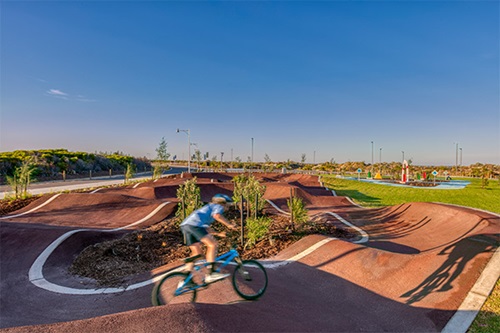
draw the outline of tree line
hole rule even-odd
[[[18,150],[11,152],[4,152],[0,153],[0,183],[4,185],[8,183],[14,187],[18,184],[22,188],[27,187],[29,183],[38,180],[48,180],[72,178],[78,178],[101,175],[124,174],[131,170],[138,171],[149,171],[152,167],[150,161],[145,158],[138,158],[126,155],[120,152],[108,153],[71,152],[66,149],[45,149],[43,150]]]

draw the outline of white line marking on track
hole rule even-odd
[[[335,217],[341,222],[356,230],[357,232],[361,234],[362,238],[359,240],[352,243],[363,243],[367,242],[369,237],[367,233],[358,227],[347,221],[337,214],[332,212],[327,212],[327,214],[329,214]]]
[[[338,240],[338,238],[330,237],[323,240],[313,245],[302,252],[296,255],[289,259],[282,261],[270,264],[264,264],[264,267],[273,269],[274,268],[280,267],[299,260],[308,255],[323,245],[333,240]],[[332,212],[326,212],[335,217],[341,222],[358,231],[361,235],[361,239],[357,241],[353,242],[358,244],[367,242],[369,238],[368,234],[364,231],[358,227],[347,221],[337,214]]]
[[[146,221],[156,214],[161,209],[170,202],[164,202],[145,217],[133,223],[123,227],[108,230],[90,229],[80,229],[71,231],[64,234],[51,243],[37,258],[29,270],[29,280],[35,285],[43,289],[54,292],[64,294],[87,295],[92,294],[115,293],[139,288],[150,283],[149,281],[139,283],[131,285],[126,288],[112,288],[90,289],[78,289],[61,286],[50,282],[45,279],[43,275],[43,267],[46,261],[54,250],[65,240],[74,234],[83,231],[93,231],[112,232],[122,230],[142,223]]]
[[[41,208],[49,203],[62,194],[60,193],[55,195],[42,204],[26,212],[15,215],[0,217],[0,219],[14,218],[17,217],[25,215],[33,212]]]

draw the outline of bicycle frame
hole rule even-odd
[[[200,270],[205,267],[206,267],[210,264],[206,261],[200,262],[194,264],[193,270],[189,274],[182,284],[182,285],[177,288],[174,295],[178,296],[184,293],[207,286],[209,284],[203,283],[199,285],[193,282],[192,284],[189,282],[193,281],[193,273]],[[229,264],[234,261],[238,264],[242,263],[239,257],[239,253],[234,249],[232,249],[222,254],[215,259],[216,262],[222,262],[215,271],[218,272]]]

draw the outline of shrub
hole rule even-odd
[[[287,205],[292,216],[293,223],[303,224],[309,220],[308,212],[302,199],[297,197],[291,197],[293,198],[287,200]]]
[[[130,181],[133,177],[135,173],[135,165],[132,164],[132,163],[128,163],[127,166],[125,174],[125,181],[124,179],[125,184],[129,183]]]
[[[245,246],[254,246],[257,242],[265,237],[269,231],[270,226],[273,220],[269,217],[262,216],[257,218],[249,218],[246,220],[247,242]]]
[[[260,184],[256,178],[252,175],[247,176],[243,174],[234,177],[233,179],[234,185],[233,200],[237,203],[241,201],[241,195],[248,204],[250,209],[251,216],[257,217],[257,213],[263,209],[265,205],[265,199],[263,198],[266,188],[264,185]]]
[[[193,211],[201,207],[201,198],[200,189],[196,183],[197,178],[193,177],[192,179],[187,179],[184,183],[180,185],[177,191],[177,197],[180,201],[175,215],[183,219],[190,215]]]

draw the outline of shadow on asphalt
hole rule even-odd
[[[406,304],[412,304],[421,300],[430,294],[436,292],[442,292],[447,291],[453,288],[453,283],[458,276],[463,272],[465,267],[468,262],[481,253],[494,252],[496,249],[495,242],[492,238],[490,242],[484,241],[475,241],[479,236],[474,236],[462,239],[446,247],[437,254],[447,257],[446,261],[430,275],[425,279],[416,287],[401,295],[401,297],[408,298]]]

